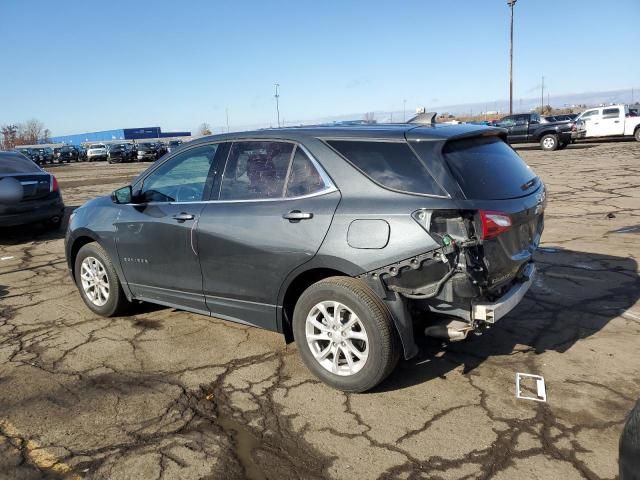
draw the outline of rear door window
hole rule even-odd
[[[389,189],[402,192],[443,196],[448,194],[438,185],[422,162],[418,158],[406,142],[353,141],[349,140],[328,140],[327,143],[336,150],[365,175],[376,183]]]
[[[41,171],[37,165],[31,160],[26,158],[21,154],[12,154],[4,155],[0,154],[0,174],[9,174],[32,173],[40,173]]]
[[[607,108],[603,110],[603,119],[616,118],[620,117],[620,109],[618,108]]]
[[[320,174],[304,151],[297,146],[290,170],[287,184],[286,195],[287,198],[309,195],[316,193],[326,188],[326,186]]]
[[[499,138],[478,137],[478,138],[451,141],[446,144],[443,153],[450,168],[466,197],[470,199],[498,200],[522,197],[530,194],[537,190],[540,182],[533,170],[503,141]]]
[[[225,168],[220,191],[220,200],[258,200],[280,198],[284,197],[284,189],[293,150],[294,144],[285,142],[269,141],[246,141],[233,143]]]

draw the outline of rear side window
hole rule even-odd
[[[603,117],[604,119],[611,118],[618,118],[620,115],[620,109],[618,108],[611,108],[607,109],[603,109]]]
[[[537,190],[540,181],[532,170],[505,142],[498,138],[479,137],[470,139],[450,141],[445,146],[443,152],[446,160],[455,178],[458,182],[466,197],[470,199],[495,200],[514,198],[525,196]]]
[[[383,142],[330,140],[326,142],[335,149],[370,179],[384,187],[394,190],[403,192],[443,196],[447,195],[432,177],[425,166],[416,156],[406,142]]]
[[[36,173],[42,172],[41,171],[34,162],[26,158],[21,154],[14,154],[4,155],[0,154],[0,174]]]
[[[301,148],[296,148],[296,150],[289,175],[286,192],[286,197],[298,197],[312,194],[323,190],[326,186],[320,174],[311,161]]]

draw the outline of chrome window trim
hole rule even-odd
[[[267,202],[292,201],[310,198],[331,193],[338,191],[336,187],[332,185],[332,186],[311,194],[294,197],[283,197],[263,199],[253,199],[231,200],[206,200],[200,201],[178,202],[149,202],[142,204],[125,204],[128,205],[134,206],[147,205],[173,205],[196,204],[214,204],[237,203],[250,203]]]

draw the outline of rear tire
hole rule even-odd
[[[635,131],[634,136],[636,141],[640,142],[640,128],[637,128]]]
[[[113,265],[106,251],[96,242],[85,244],[79,251],[75,260],[74,269],[75,281],[84,302],[94,313],[106,317],[116,316],[124,312],[129,305]]]
[[[547,151],[555,151],[558,147],[559,144],[557,135],[553,134],[546,134],[541,138],[540,143],[542,150]]]
[[[330,277],[311,285],[299,298],[294,311],[293,324],[294,337],[303,361],[314,375],[333,388],[348,392],[364,392],[376,386],[392,372],[400,357],[401,347],[391,314],[384,302],[361,280],[349,277]]]

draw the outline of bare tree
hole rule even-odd
[[[198,131],[201,136],[211,135],[212,133],[210,126],[208,123],[204,122],[199,127]]]
[[[30,144],[34,144],[38,142],[42,135],[44,128],[44,124],[37,119],[33,118],[24,123],[23,130],[23,137],[26,143]]]
[[[0,128],[0,132],[3,138],[1,144],[2,149],[6,150],[10,150],[14,148],[17,144],[18,126],[14,124],[5,125]]]
[[[43,139],[45,143],[51,143],[51,130],[47,128],[45,128],[43,134]]]

